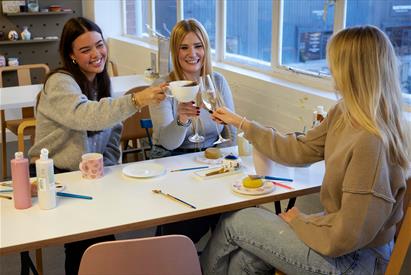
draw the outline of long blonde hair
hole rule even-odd
[[[344,114],[340,123],[345,123],[362,127],[367,131],[381,138],[387,149],[391,162],[407,170],[411,159],[410,130],[403,114],[404,110],[398,71],[397,59],[392,45],[386,35],[375,26],[359,26],[345,29],[335,34],[328,43],[327,50],[329,66],[335,83],[336,88],[343,98],[342,103]]]
[[[204,52],[203,64],[200,76],[204,76],[207,74],[212,74],[211,53],[210,44],[207,32],[201,23],[195,19],[185,19],[178,22],[174,27],[171,34],[170,41],[170,48],[174,70],[170,74],[171,80],[180,80],[184,79],[184,73],[182,68],[178,60],[178,57],[180,46],[184,38],[188,33],[193,32],[198,38],[201,42],[203,46]]]

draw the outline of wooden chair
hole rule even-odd
[[[403,206],[404,216],[402,221],[398,222],[394,248],[388,265],[385,273],[386,275],[407,274],[403,268],[404,264],[406,264],[406,258],[407,254],[410,255],[409,251],[411,239],[411,176],[410,174],[407,180],[407,189],[403,201]],[[410,263],[408,261],[408,267],[410,267]]]
[[[117,64],[114,61],[110,60],[107,63],[107,70],[110,76],[119,76]]]
[[[28,107],[26,108],[22,108],[22,119],[6,120],[4,110],[0,111],[1,130],[2,152],[2,178],[7,179],[7,165],[8,163],[7,156],[6,128],[18,137],[19,151],[24,151],[24,135],[30,135],[32,143],[34,140],[35,123],[34,112],[34,107]],[[50,72],[49,67],[45,64],[33,64],[29,65],[0,67],[0,87],[3,87],[4,81],[3,82],[4,72],[17,72],[18,86],[28,85],[32,85],[31,72],[34,70],[41,70],[44,76]]]
[[[390,260],[385,273],[386,275],[407,274],[403,267],[406,262],[405,261],[410,248],[411,236],[411,205],[409,203],[408,208],[399,231]],[[410,264],[408,261],[408,267]],[[405,273],[401,273],[402,270]],[[410,270],[408,268],[408,273]]]
[[[128,275],[165,274],[182,274],[201,275],[201,269],[196,249],[192,241],[188,237],[181,235],[169,235],[165,236],[104,242],[93,245],[86,250],[82,257],[79,270],[79,275],[87,275],[91,274],[95,275],[116,274]]]
[[[123,129],[121,137],[122,149],[122,158],[124,161],[125,154],[133,152],[140,151],[143,153],[143,159],[147,158],[146,152],[151,149],[152,145],[151,137],[151,133],[152,123],[150,117],[149,109],[146,105],[146,107],[142,108],[141,112],[136,112],[135,114],[123,121]],[[125,94],[139,92],[147,88],[149,86],[140,86],[142,87],[137,87],[130,90]],[[148,145],[141,144],[144,139],[148,139]],[[131,141],[132,146],[128,145]]]

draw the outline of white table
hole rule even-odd
[[[0,88],[0,110],[17,109],[25,107],[31,107],[35,105],[36,97],[43,87],[43,84],[34,84],[36,85],[16,86],[14,87]],[[145,79],[143,75],[127,75],[125,76],[111,77],[112,89],[112,96],[117,97],[122,95],[130,89],[135,87],[149,85],[152,83]]]
[[[296,189],[290,190],[278,187],[270,194],[255,196],[240,195],[231,191],[231,184],[240,180],[248,173],[254,173],[251,157],[243,157],[242,162],[244,166],[243,173],[205,180],[194,177],[193,171],[175,172],[168,172],[173,169],[205,165],[195,161],[195,157],[203,152],[146,161],[164,165],[167,170],[166,174],[155,178],[139,179],[126,177],[122,173],[122,168],[127,164],[105,168],[105,176],[97,180],[83,180],[79,172],[74,172],[56,175],[56,181],[66,186],[66,192],[92,196],[94,200],[88,200],[58,197],[58,206],[51,210],[40,210],[36,198],[33,199],[33,206],[25,210],[15,210],[12,200],[0,199],[0,254],[24,251],[100,236],[147,228],[162,224],[198,217],[235,210],[247,207],[306,194],[318,192],[322,181],[324,170],[323,162],[317,163],[305,168],[290,168],[279,165],[275,167],[275,176],[293,178],[294,182],[286,184]],[[193,209],[163,196],[152,192],[153,189],[160,189],[194,205],[198,209]],[[236,147],[223,149],[226,152],[238,153]]]

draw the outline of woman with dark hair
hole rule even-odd
[[[165,98],[162,85],[148,88],[138,93],[123,96],[115,99],[111,98],[111,86],[106,66],[107,60],[107,48],[100,28],[93,22],[85,18],[77,17],[66,22],[61,37],[59,50],[62,63],[62,67],[50,73],[47,78],[37,104],[36,115],[37,120],[35,142],[29,152],[32,164],[37,159],[42,148],[48,148],[50,158],[54,159],[55,173],[78,170],[82,154],[93,152],[102,153],[105,166],[117,164],[120,157],[120,150],[119,146],[122,127],[121,121],[132,115],[141,108],[150,104],[157,104]],[[115,236],[106,237],[65,244],[66,252],[66,274],[77,274],[80,261],[84,250],[93,243],[104,240],[112,240]],[[30,170],[35,171],[34,163]]]
[[[123,96],[115,99],[111,98],[111,88],[106,66],[107,60],[107,48],[100,28],[93,22],[85,18],[80,17],[70,19],[64,26],[61,38],[59,50],[63,66],[51,73],[47,78],[37,106],[37,121],[35,143],[28,153],[32,159],[38,157],[42,148],[47,148],[50,156],[54,161],[57,171],[70,171],[77,170],[83,153],[96,152],[103,154],[105,166],[117,164],[120,156],[119,141],[122,127],[121,122],[146,105],[158,103],[166,97],[161,87],[151,87],[138,93]]]

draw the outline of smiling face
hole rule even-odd
[[[97,73],[101,73],[104,69],[107,57],[107,49],[104,41],[100,33],[93,31],[89,31],[82,34],[75,39],[72,44],[72,48],[71,59],[75,60],[81,70],[90,82],[95,78]]]
[[[181,43],[178,50],[178,61],[183,71],[185,78],[191,80],[196,80],[200,75],[203,64],[204,54],[204,47],[201,41],[194,32],[189,32],[184,38]]]

